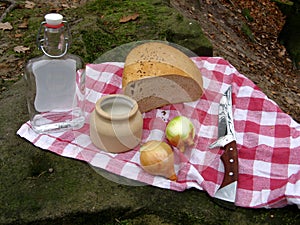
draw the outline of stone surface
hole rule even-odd
[[[56,224],[60,221],[64,221],[64,224],[82,224],[111,223],[129,218],[134,218],[139,221],[144,219],[135,218],[146,214],[145,220],[160,223],[166,217],[170,217],[170,221],[175,220],[178,215],[188,221],[190,214],[189,206],[194,197],[200,202],[206,202],[206,204],[213,204],[206,194],[195,191],[179,193],[147,186],[137,186],[123,185],[102,176],[100,172],[90,166],[86,163],[62,157],[38,148],[15,134],[22,124],[28,120],[25,95],[26,89],[24,81],[21,80],[0,94],[0,103],[0,153],[1,182],[0,191],[0,224]],[[171,35],[170,40],[181,45],[189,47],[202,55],[212,55],[212,47],[203,34],[200,27],[196,22],[186,19],[174,10],[170,8],[171,13],[166,21],[162,21],[161,28],[167,35]],[[149,32],[145,32],[139,39],[148,39],[157,38],[156,33],[152,34],[150,28]],[[178,212],[178,205],[185,205],[188,212]]]
[[[66,225],[87,224],[229,224],[287,224],[292,219],[299,222],[298,211],[294,206],[278,209],[269,210],[261,209],[254,210],[238,208],[234,210],[230,210],[216,202],[204,192],[193,189],[182,192],[176,192],[149,186],[132,186],[113,181],[117,177],[104,178],[105,172],[97,170],[86,163],[56,155],[35,147],[30,143],[16,135],[16,131],[28,119],[25,98],[26,88],[22,80],[10,87],[0,95],[0,219],[0,225],[25,224],[62,224]],[[165,20],[165,31],[171,41],[189,48],[200,55],[210,55],[212,51],[211,46],[207,40],[198,37],[202,31],[195,21],[189,21],[177,14],[173,14],[175,19],[180,19],[185,27],[179,27],[174,23],[170,23],[171,20]],[[156,37],[144,34],[146,38]],[[183,29],[192,26],[194,29]]]

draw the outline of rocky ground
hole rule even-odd
[[[282,110],[291,115],[296,121],[300,122],[300,71],[296,70],[284,46],[279,43],[278,38],[280,32],[285,22],[284,17],[273,1],[265,0],[254,1],[246,0],[242,1],[238,0],[171,0],[172,5],[188,16],[198,21],[212,43],[214,48],[214,55],[223,57],[226,59],[243,74],[249,78],[259,86],[265,94],[276,102],[280,106]]]
[[[217,204],[203,192],[193,189],[180,193],[148,186],[135,187],[123,185],[103,178],[86,164],[47,152],[33,146],[16,135],[16,131],[27,118],[26,104],[24,95],[26,88],[22,82],[15,82],[21,79],[26,61],[38,53],[34,41],[37,28],[44,14],[50,12],[59,12],[66,15],[76,36],[91,37],[85,40],[79,39],[73,40],[73,50],[83,56],[90,49],[81,46],[94,42],[89,48],[96,48],[98,55],[125,42],[133,41],[137,36],[130,29],[130,24],[119,25],[119,17],[124,11],[132,13],[125,3],[131,4],[131,9],[138,2],[144,4],[140,11],[145,13],[136,22],[146,33],[151,33],[153,39],[157,37],[157,31],[151,32],[159,27],[155,20],[158,8],[167,4],[179,10],[185,15],[198,21],[214,47],[214,55],[224,57],[242,73],[256,83],[267,95],[278,103],[283,110],[299,122],[299,71],[293,69],[293,65],[284,48],[276,39],[284,23],[284,18],[271,1],[202,0],[152,0],[159,3],[152,8],[149,4],[150,0],[140,1],[80,0],[39,0],[25,1],[0,0],[0,16],[6,12],[6,25],[0,24],[0,122],[0,191],[0,224],[63,224],[67,225],[82,224],[113,224],[239,224],[243,225],[262,224],[299,224],[299,209],[295,206],[278,209],[243,209],[229,210]],[[102,8],[92,8],[86,9],[84,3],[93,1],[115,5],[106,7],[107,12],[103,13]],[[118,29],[107,29],[112,27],[125,28],[121,35]],[[6,11],[12,2],[16,2],[11,11]],[[161,14],[169,11],[170,7],[164,7]],[[121,42],[119,36],[127,36]],[[82,20],[83,28],[78,29]],[[174,19],[183,19],[176,15]],[[117,18],[109,17],[117,14]],[[114,18],[116,23],[111,23]],[[149,11],[152,17],[148,16]]]

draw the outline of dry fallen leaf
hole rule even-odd
[[[15,38],[19,38],[23,37],[23,34],[19,33],[16,33],[15,36]]]
[[[295,104],[295,101],[290,97],[286,96],[285,99],[288,104],[293,105]]]
[[[29,9],[33,9],[34,8],[36,4],[33,2],[29,1],[25,1],[25,8]]]
[[[15,48],[14,46],[14,51],[18,53],[24,53],[30,49],[29,47],[20,46],[16,46]]]
[[[72,8],[66,3],[61,5],[63,6],[62,7],[67,9]]]
[[[127,16],[122,17],[119,21],[121,23],[126,23],[127,22],[136,20],[139,16],[139,15],[140,14],[137,13]]]
[[[21,24],[19,24],[18,28],[23,29],[27,29],[28,27],[28,20],[26,19],[24,20],[23,21]]]
[[[1,21],[0,24],[0,29],[3,30],[12,30],[13,29],[12,25],[8,22],[2,23]]]

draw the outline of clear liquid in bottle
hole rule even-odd
[[[83,63],[80,57],[67,53],[70,39],[70,35],[65,36],[66,30],[66,22],[62,21],[62,16],[59,14],[47,14],[45,17],[46,21],[41,24],[44,29],[44,39],[40,39],[40,49],[44,52],[43,56],[32,59],[27,63],[25,70],[25,78],[27,85],[27,102],[32,128],[38,133],[60,132],[70,129],[78,129],[82,127],[85,121],[84,110],[85,84],[85,74],[83,68]]]

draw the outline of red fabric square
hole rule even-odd
[[[257,122],[247,121],[245,125],[245,129],[244,132],[246,133],[250,132],[248,133],[259,133],[260,129],[260,124],[255,123]]]
[[[275,126],[275,137],[278,138],[290,137],[291,136],[291,132],[289,124],[283,125],[285,124],[277,124],[279,125]]]
[[[247,108],[248,108],[249,111],[253,111],[260,112],[263,110],[263,106],[264,106],[265,99],[259,98],[250,98],[249,104]]]
[[[286,148],[275,148],[273,149],[272,160],[271,158],[272,163],[284,164],[287,165],[289,164],[290,153],[290,149]],[[283,170],[282,172],[284,172]]]
[[[214,169],[210,167],[208,167],[202,171],[201,174],[205,180],[205,181],[209,181],[216,182],[218,179],[218,171],[217,171]]]
[[[254,184],[253,176],[249,174],[239,174],[238,179],[238,188],[244,189],[247,190],[253,190],[253,182]]]

